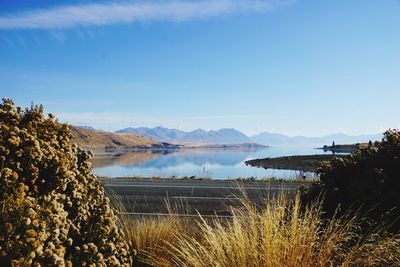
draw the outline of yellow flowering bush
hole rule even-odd
[[[42,106],[32,106],[24,110],[18,107],[9,99],[3,99],[0,109],[0,266],[131,266],[134,252],[117,225],[116,217],[104,193],[104,189],[94,174],[90,174],[90,153],[80,149],[71,142],[72,137],[68,125],[59,123],[51,113],[46,119]]]

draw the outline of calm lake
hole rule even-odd
[[[141,150],[130,152],[115,152],[95,151],[95,156],[93,160],[93,173],[99,176],[114,177],[126,177],[130,176],[147,177],[183,177],[188,176],[205,177],[213,179],[223,179],[243,177],[268,178],[278,178],[293,179],[305,175],[309,178],[315,178],[315,173],[304,173],[299,171],[289,170],[264,169],[247,166],[243,163],[249,159],[298,155],[306,155],[332,153],[310,148],[244,148],[236,149],[195,148],[195,149],[161,150]]]

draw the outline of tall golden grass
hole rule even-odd
[[[195,220],[182,219],[171,211],[169,216],[163,218],[159,217],[135,219],[124,216],[120,217],[124,229],[128,237],[138,251],[138,263],[148,266],[191,266],[195,267],[212,266],[224,267],[245,266],[297,266],[400,266],[400,236],[385,234],[384,228],[363,236],[358,234],[360,225],[358,219],[354,217],[336,217],[326,222],[322,217],[321,205],[317,202],[301,212],[299,196],[293,201],[289,201],[284,193],[275,199],[266,200],[264,207],[257,207],[244,197],[239,208],[231,208],[232,218],[228,220],[219,218],[207,220],[200,216]]]
[[[179,216],[179,214],[188,214],[191,212],[189,206],[183,200],[173,203],[167,199],[165,200],[166,216],[137,217],[133,218],[128,214],[126,205],[131,205],[125,203],[110,191],[111,197],[111,202],[113,206],[118,212],[119,223],[126,236],[137,252],[135,262],[135,266],[172,266],[173,259],[173,255],[170,250],[170,244],[178,244],[178,241],[185,237],[195,237],[197,226],[193,219]]]

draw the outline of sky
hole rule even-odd
[[[381,132],[389,128],[400,128],[400,0],[162,0],[117,1],[59,0],[0,0],[0,96],[11,98],[19,106],[28,106],[32,103],[44,105],[46,111],[56,114],[60,121],[76,125],[86,125],[105,130],[114,131],[125,127],[160,126],[185,130],[204,129],[235,128],[249,135],[265,131],[296,135],[317,136],[334,133],[365,134]]]

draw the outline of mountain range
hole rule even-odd
[[[264,132],[256,135],[251,136],[252,141],[257,143],[264,144],[268,144],[272,146],[279,147],[291,147],[310,146],[321,147],[325,145],[331,145],[333,141],[337,144],[345,144],[366,143],[371,140],[372,141],[379,141],[383,138],[383,134],[361,135],[355,135],[355,136],[343,134],[341,133],[328,135],[320,137],[316,137],[296,136],[292,137],[282,134]]]
[[[115,133],[132,133],[136,135],[145,136],[156,141],[177,144],[232,144],[255,143],[271,146],[280,147],[309,146],[317,146],[330,145],[333,141],[337,144],[345,144],[364,143],[370,140],[374,141],[378,141],[382,139],[382,134],[362,135],[353,136],[340,133],[318,137],[314,137],[298,136],[292,137],[282,134],[265,132],[252,136],[248,136],[241,132],[233,128],[207,131],[200,129],[193,131],[187,132],[175,129],[172,129],[161,127],[152,128],[144,127],[138,128],[126,128],[118,131]]]
[[[224,129],[207,131],[200,129],[193,131],[189,132],[185,132],[180,130],[174,129],[170,129],[161,127],[151,128],[142,127],[140,128],[128,128],[117,131],[116,133],[131,133],[148,137],[154,140],[161,142],[165,142],[177,144],[235,144],[252,143],[251,139],[240,131],[233,129]]]

